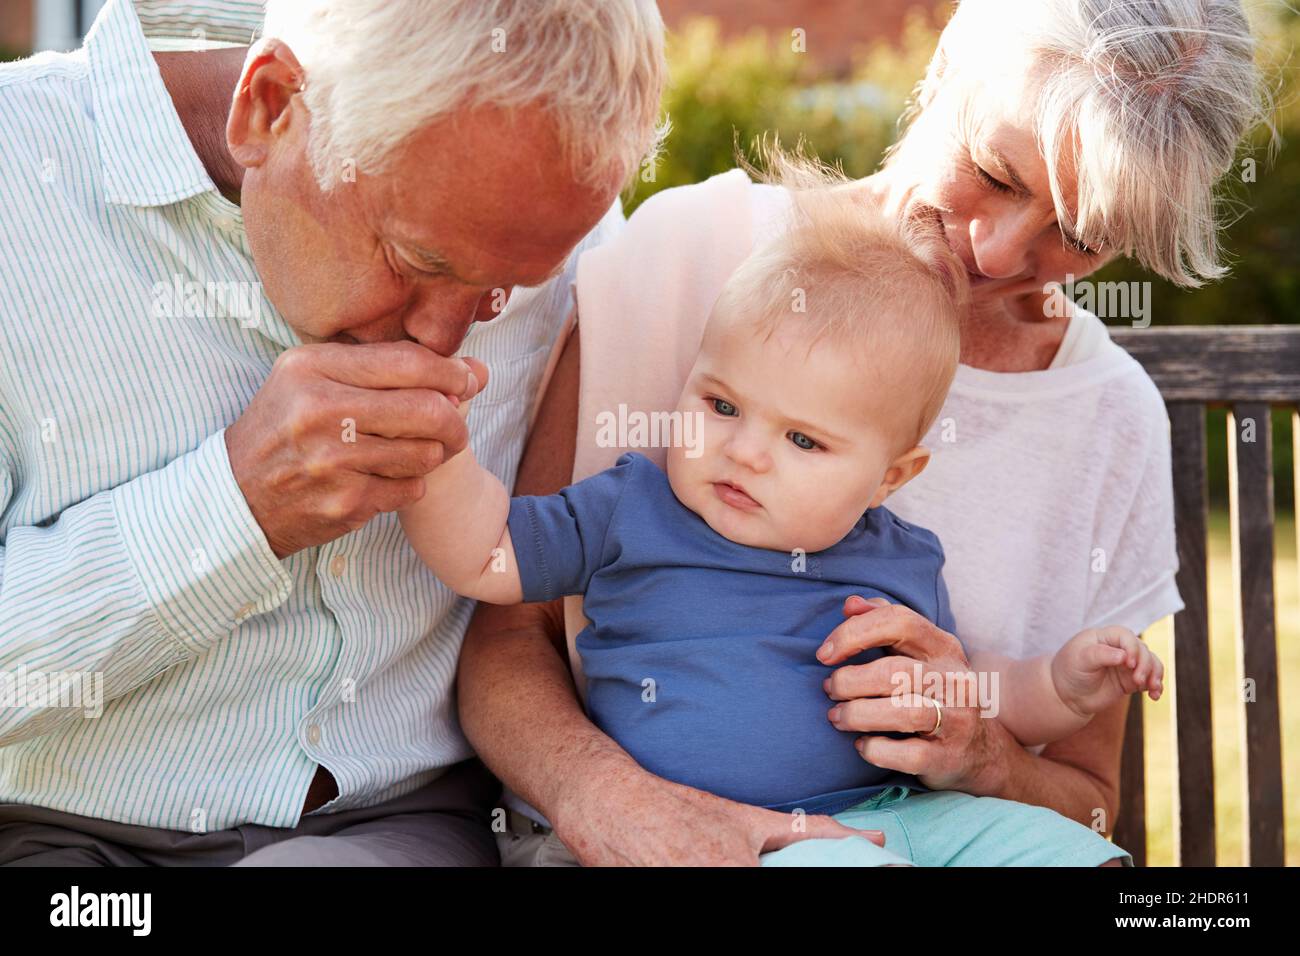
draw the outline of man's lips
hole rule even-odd
[[[729,482],[712,482],[714,490],[718,498],[725,503],[740,510],[749,511],[757,510],[761,506],[739,486]]]

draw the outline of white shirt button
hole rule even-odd
[[[313,724],[308,726],[307,731],[307,738],[309,743],[314,746],[319,744],[322,736],[320,725]]]
[[[332,575],[337,578],[342,577],[346,570],[347,566],[347,557],[341,553],[332,558],[329,564],[329,570]]]
[[[253,603],[246,603],[240,607],[236,613],[235,618],[236,623],[241,623],[253,614],[257,606]]]

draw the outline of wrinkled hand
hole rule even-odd
[[[486,380],[486,369],[475,359],[446,358],[412,341],[368,344],[323,343],[299,346],[283,353],[243,414],[226,429],[225,438],[232,472],[272,550],[280,558],[358,529],[380,512],[395,511],[418,500],[424,493],[424,476],[467,445],[467,429],[456,403],[473,398]]]
[[[869,648],[885,648],[888,654],[867,664],[839,666],[823,684],[829,697],[838,702],[827,714],[836,729],[865,734],[855,744],[863,759],[874,765],[914,775],[931,789],[955,789],[978,795],[997,794],[1008,748],[1018,745],[998,721],[981,716],[980,702],[975,694],[964,695],[973,699],[952,699],[953,690],[978,688],[968,660],[957,639],[908,607],[877,598],[850,597],[844,604],[845,621],[833,630],[816,656],[824,664],[834,666]],[[937,699],[942,706],[942,723],[938,735],[928,736],[936,723],[936,708],[921,697]],[[899,739],[882,736],[888,730],[926,735]]]
[[[1086,717],[1094,715],[1135,692],[1146,691],[1157,701],[1163,693],[1163,664],[1149,647],[1129,629],[1116,625],[1081,631],[1060,649],[1050,662],[1053,684],[1062,701],[1075,712]]]
[[[596,779],[586,778],[572,790],[573,795],[553,821],[557,834],[583,866],[756,866],[760,855],[808,838],[865,837],[883,847],[884,835],[879,831],[854,830],[827,816],[780,813],[730,801],[708,793],[667,781],[633,765]]]

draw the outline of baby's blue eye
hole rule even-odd
[[[739,412],[733,404],[722,399],[711,399],[714,409],[718,414],[729,417],[735,417]]]
[[[791,432],[788,436],[793,443],[798,447],[805,450],[813,450],[819,447],[817,442],[804,434],[799,432]]]

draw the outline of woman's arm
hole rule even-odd
[[[828,681],[828,694],[839,703],[830,710],[831,721],[838,729],[864,733],[859,752],[875,765],[917,775],[926,786],[1020,801],[1046,807],[1091,827],[1097,822],[1106,833],[1113,828],[1118,807],[1120,758],[1127,698],[1099,712],[1083,729],[1045,748],[1040,756],[1027,751],[996,718],[982,714],[980,700],[943,700],[942,724],[938,736],[925,735],[935,724],[935,709],[928,705],[900,706],[895,691],[920,667],[924,673],[957,678],[940,686],[969,687],[970,664],[956,638],[905,606],[888,604],[881,599],[850,599],[845,608],[847,619],[832,632],[819,659],[832,666],[868,647],[890,646],[894,653],[867,664],[838,667]],[[921,736],[898,739],[883,736],[884,731],[920,732]]]
[[[1020,756],[1027,759],[1026,766],[1009,769],[996,796],[1047,807],[1107,834],[1113,831],[1118,813],[1120,793],[1119,782],[1124,730],[1129,700],[1124,698],[1096,715],[1085,728],[1066,738],[1048,746],[1038,755],[1017,747]]]
[[[797,818],[747,806],[666,781],[646,771],[586,717],[569,672],[562,602],[504,607],[480,605],[465,637],[457,676],[461,727],[487,766],[512,790],[543,813],[575,856],[586,865],[757,864],[759,854],[804,838],[861,835],[826,817]],[[579,343],[576,331],[563,351],[526,448],[517,479],[517,494],[551,494],[570,483],[577,428]]]

